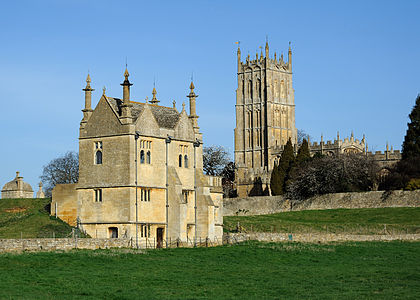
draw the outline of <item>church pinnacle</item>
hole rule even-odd
[[[82,90],[85,91],[85,110],[91,111],[92,110],[91,105],[91,92],[95,90],[93,88],[92,90],[90,83],[91,83],[91,79],[89,73],[88,74],[86,80],[86,87]]]
[[[268,41],[268,37],[266,37],[265,53],[267,59],[269,56],[269,48]]]
[[[157,92],[154,86],[152,92],[153,97],[152,95],[152,100],[149,102],[152,104],[156,104],[160,102],[156,97]]]
[[[127,64],[126,67],[124,74],[125,79],[123,83],[119,84],[122,86],[123,86],[123,102],[128,102],[125,104],[128,104],[130,100],[130,86],[134,85],[133,84],[129,82],[128,76],[129,78],[129,73],[127,69]]]
[[[291,72],[292,66],[292,53],[291,46],[291,42],[289,41],[288,57],[288,67]]]
[[[187,96],[189,99],[190,113],[189,117],[191,120],[195,131],[198,132],[198,128],[199,129],[197,121],[198,117],[196,113],[196,97],[198,97],[198,95],[196,95],[194,91],[195,87],[193,83],[193,81],[192,80],[189,89],[190,87],[190,92]]]

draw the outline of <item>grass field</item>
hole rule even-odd
[[[72,229],[68,224],[58,219],[49,216],[48,206],[51,201],[48,197],[44,199],[0,199],[0,238],[21,238],[52,237],[53,233],[57,237],[63,237],[68,236]]]
[[[268,215],[250,216],[234,216],[224,217],[224,230],[230,232],[235,231],[238,223],[244,228],[246,232],[280,232],[284,233],[288,232],[303,233],[313,232],[348,233],[354,234],[407,233],[420,233],[420,207],[398,207],[394,208],[351,209],[317,210],[310,210],[304,211],[286,212]]]
[[[49,252],[14,254],[0,254],[0,299],[6,299],[99,299],[197,299],[201,298],[222,299],[310,298],[321,299],[391,299],[417,299],[420,294],[420,242],[374,242],[325,244],[269,243],[248,242],[239,245],[208,248],[186,248],[140,251],[124,249],[116,250],[74,251],[65,253]]]

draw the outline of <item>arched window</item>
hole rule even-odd
[[[248,82],[248,98],[252,98],[252,82],[250,79]]]
[[[143,164],[144,164],[145,160],[145,157],[144,150],[141,150],[140,153],[140,163]]]
[[[95,156],[95,163],[98,164],[102,164],[102,151],[96,151]]]
[[[188,168],[188,158],[186,154],[184,157],[184,167],[187,168]]]
[[[182,167],[182,156],[180,153],[179,158],[179,167]]]
[[[147,164],[151,164],[151,153],[149,150],[146,155],[146,160]]]
[[[257,82],[257,90],[258,96],[261,100],[261,79],[258,79]]]

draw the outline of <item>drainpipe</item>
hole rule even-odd
[[[193,143],[194,149],[194,220],[195,228],[194,243],[194,247],[196,247],[197,233],[197,187],[196,168],[196,148],[200,146],[200,142],[201,141],[197,140]]]
[[[168,149],[169,145],[171,142],[172,137],[168,136],[167,137],[165,140],[166,144],[166,227],[165,231],[166,231],[165,235],[166,239],[166,248],[168,245],[168,211],[169,207],[168,196],[168,186],[169,188],[168,179]]]
[[[135,191],[136,195],[135,199],[136,217],[136,246],[137,250],[139,248],[138,241],[138,163],[137,157],[138,153],[137,145],[138,141],[139,135],[136,131],[135,136],[135,187],[136,185]]]

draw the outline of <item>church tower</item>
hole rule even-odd
[[[283,59],[283,53],[278,60],[276,52],[273,59],[269,57],[269,46],[267,40],[265,48],[265,56],[257,53],[255,59],[251,60],[249,54],[243,63],[241,59],[241,51],[239,46],[237,52],[237,71],[238,87],[236,91],[236,113],[235,144],[236,184],[239,197],[247,196],[258,190],[269,188],[270,173],[277,158],[281,153],[289,137],[293,144],[297,144],[297,131],[295,125],[295,114],[294,91],[292,83],[292,52],[289,42],[288,59],[287,63]],[[258,183],[261,187],[255,187]]]

